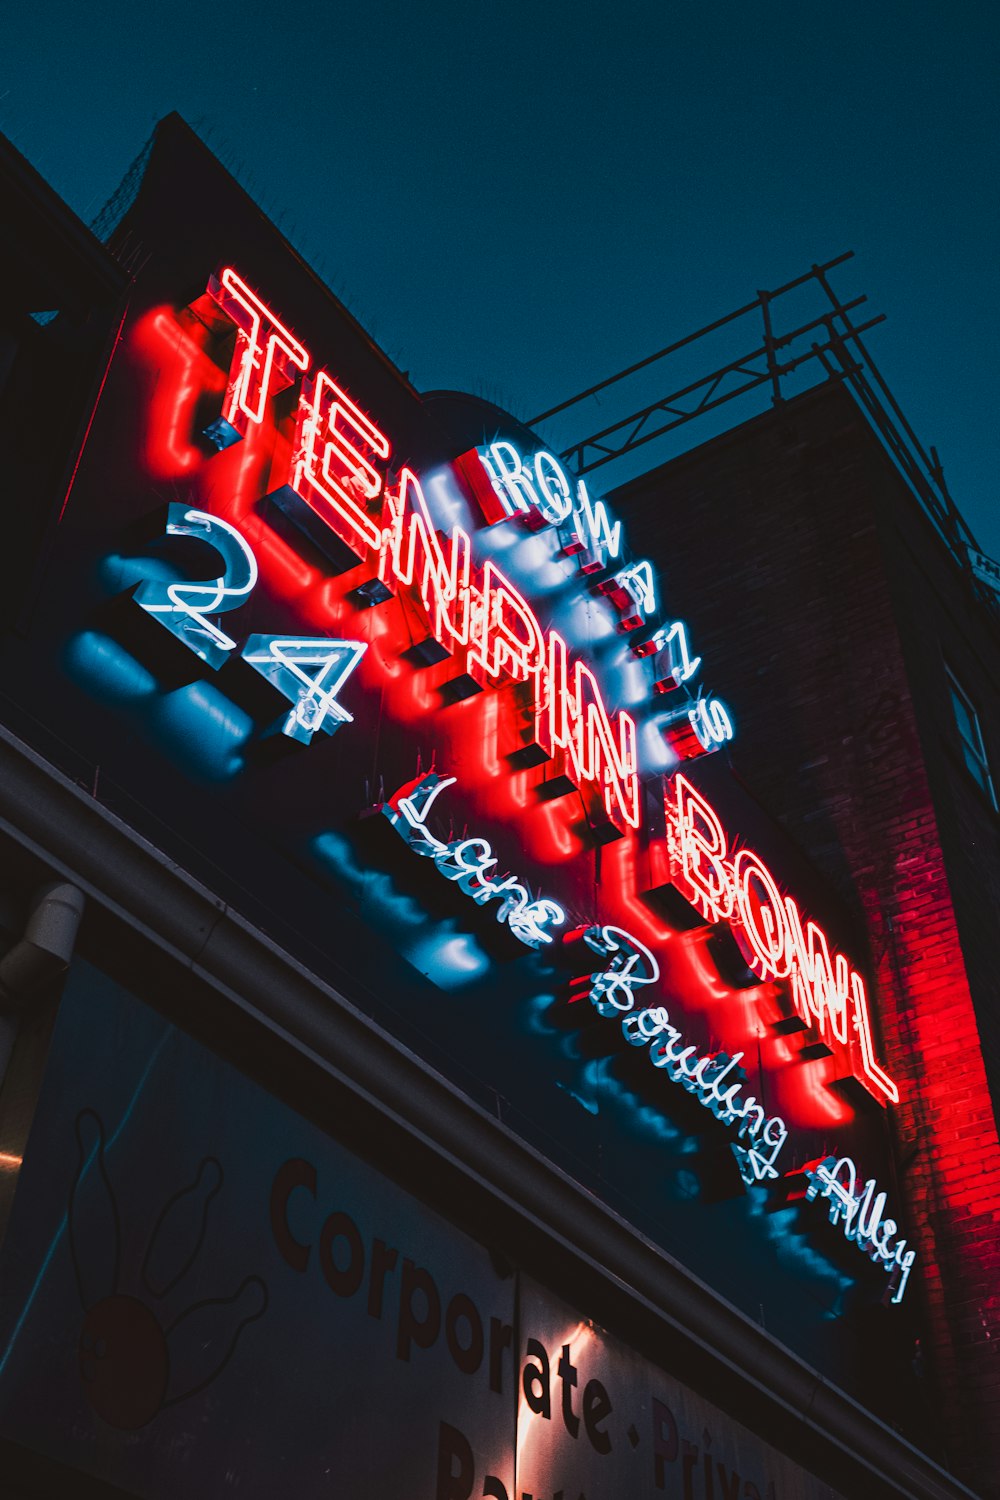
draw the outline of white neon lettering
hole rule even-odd
[[[533,486],[531,474],[523,465],[521,455],[511,442],[505,441],[496,441],[489,446],[488,455],[479,454],[496,492],[508,515],[527,512],[531,506],[538,506],[538,496]]]
[[[254,634],[247,638],[241,656],[291,701],[295,707],[282,721],[281,733],[308,745],[316,732],[331,734],[342,724],[354,721],[352,715],[337,702],[337,694],[368,649],[364,642],[311,638],[288,638]],[[319,668],[311,675],[302,668]]]
[[[659,977],[658,961],[646,945],[625,930],[612,924],[589,927],[583,934],[584,942],[595,952],[612,960],[604,971],[590,974],[591,988],[589,998],[599,1014],[606,1017],[632,1009],[635,1003],[634,989],[656,983]]]
[[[701,665],[702,657],[691,658],[686,625],[682,621],[676,620],[654,632],[652,636],[635,642],[632,649],[638,656],[648,656],[663,651],[668,652],[670,675],[677,686],[683,684],[696,674]]]
[[[842,1224],[845,1237],[883,1268],[896,1283],[892,1300],[896,1305],[902,1300],[915,1258],[915,1251],[906,1249],[907,1241],[900,1238],[894,1247],[889,1243],[899,1230],[895,1220],[882,1218],[886,1202],[886,1193],[878,1192],[875,1180],[870,1178],[859,1191],[857,1169],[852,1159],[828,1157],[808,1164],[803,1171],[808,1184],[806,1200],[827,1199],[831,1224]]]
[[[499,440],[492,443],[486,452],[479,451],[479,458],[501,503],[505,516],[521,515],[527,518],[534,510],[537,524],[560,525],[572,514],[573,504],[569,480],[561,464],[551,453],[541,449],[535,455],[530,469],[513,443],[505,440]]]
[[[740,1066],[744,1053],[740,1052],[731,1057],[724,1053],[699,1055],[696,1045],[686,1044],[680,1031],[671,1024],[665,1007],[653,1007],[621,1018],[622,1034],[630,1046],[646,1046],[651,1065],[666,1072],[672,1081],[679,1084],[726,1126],[739,1125],[732,1149],[746,1186],[777,1178],[776,1161],[788,1137],[787,1126],[779,1116],[768,1117],[762,1105],[752,1095],[741,1099],[747,1078]],[[724,1091],[721,1086],[735,1071],[739,1076]],[[594,999],[595,1008],[602,1014],[611,1014]]]
[[[580,479],[577,486],[576,516],[581,524],[581,532],[586,547],[596,555],[603,564],[607,558],[618,558],[621,549],[622,525],[620,519],[612,523],[604,500],[592,501],[584,482]]]
[[[651,565],[647,560],[632,565],[616,575],[616,582],[627,591],[641,616],[646,617],[656,613],[657,605],[655,581]]]
[[[440,873],[480,906],[497,900],[500,904],[495,913],[498,922],[507,925],[514,936],[528,947],[538,948],[553,941],[553,934],[545,928],[565,924],[565,911],[557,903],[544,898],[532,899],[526,886],[513,875],[496,881],[487,874],[499,863],[486,839],[474,837],[444,843],[431,832],[426,821],[440,792],[457,781],[455,777],[442,778],[430,771],[400,789],[382,806],[382,812],[399,835],[415,853],[432,859]]]
[[[395,810],[402,818],[406,826],[402,826],[395,818],[391,821],[411,848],[422,854],[435,855],[446,850],[448,846],[432,835],[425,821],[439,793],[457,781],[455,777],[441,778],[432,772],[418,779],[407,793],[403,788],[393,800]]]
[[[547,925],[559,926],[565,923],[565,912],[560,905],[546,898],[527,902],[526,906],[515,912],[507,919],[511,930],[526,946],[537,947],[544,943],[552,942],[553,934],[544,930]]]
[[[621,1023],[623,1034],[631,1046],[647,1046],[650,1041],[669,1027],[669,1015],[664,1007],[650,1007],[624,1017]]]
[[[689,650],[687,630],[685,623],[677,619],[668,629],[663,641],[663,647],[669,650],[673,673],[678,683],[684,683],[696,674],[700,667],[702,660],[700,656],[692,658]]]
[[[535,455],[534,463],[535,479],[539,494],[536,502],[544,518],[553,525],[560,525],[572,514],[573,504],[569,481],[561,465],[551,454],[543,450]]]
[[[435,864],[445,879],[455,882],[463,892],[479,902],[482,898],[485,871],[497,865],[497,859],[493,857],[491,847],[485,839],[468,838],[448,845],[445,851],[434,856]]]
[[[166,535],[197,538],[209,544],[223,558],[224,570],[220,577],[207,581],[166,582],[146,579],[134,592],[134,600],[148,613],[159,617],[160,622],[212,669],[218,669],[236,647],[236,641],[205,616],[236,609],[254,589],[258,575],[257,563],[252,550],[235,527],[215,516],[172,502],[168,508]]]
[[[695,706],[689,713],[690,722],[701,744],[708,750],[714,749],[733,738],[734,730],[732,720],[724,704],[712,695],[704,698],[699,698]]]
[[[512,914],[523,909],[528,904],[529,895],[525,886],[511,874],[501,879],[490,881],[481,893],[477,893],[475,898],[480,905],[490,900],[499,900],[502,904],[497,914],[497,920],[509,922]]]

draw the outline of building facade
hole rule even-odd
[[[927,1270],[922,1285],[928,1317],[924,1356],[948,1432],[952,1462],[970,1475],[1000,1473],[997,1325],[1000,1290],[1000,1183],[996,1107],[1000,1062],[1000,991],[992,956],[1000,898],[1000,833],[994,777],[1000,734],[1000,623],[996,594],[969,563],[970,538],[922,505],[847,389],[830,382],[645,476],[615,496],[632,530],[653,536],[668,495],[672,520],[668,578],[680,610],[695,614],[719,661],[721,686],[737,704],[742,731],[732,748],[732,765],[828,876],[858,919],[877,979],[888,1056],[909,1087],[895,1112],[898,1168]],[[712,588],[700,589],[696,565],[706,541],[699,517],[712,515]]]
[[[714,607],[726,562],[684,560],[695,590],[687,603],[655,514],[662,474],[611,502],[579,482],[533,432],[474,397],[417,392],[180,120],[162,121],[93,238],[8,148],[3,170],[20,196],[3,234],[12,269],[3,320],[8,371],[0,416],[14,456],[3,646],[2,808],[5,1070],[0,1102],[4,1236],[0,1253],[0,1436],[12,1495],[147,1496],[412,1491],[442,1500],[568,1494],[787,1497],[988,1495],[986,1359],[969,1361],[990,1272],[986,1214],[960,1170],[958,1067],[986,1170],[987,1032],[964,1031],[956,962],[968,964],[968,1014],[990,1013],[972,906],[954,946],[943,891],[969,838],[931,853],[918,809],[897,950],[878,947],[873,902],[890,898],[864,851],[897,867],[895,805],[872,785],[866,844],[840,834],[856,783],[814,779],[798,751],[798,704],[815,690],[776,668],[769,712],[745,684],[776,657]],[[873,644],[884,776],[898,766],[912,703],[895,713],[896,662]],[[819,440],[863,467],[850,401],[841,392],[813,402]],[[957,643],[946,661],[973,751],[983,689]],[[945,1100],[930,1008],[944,986],[960,1026]],[[952,744],[926,772],[933,812],[939,774],[974,780],[977,760]],[[945,1397],[950,1368],[977,1380],[969,1439]],[[920,912],[925,967],[906,991],[902,924]],[[884,599],[859,592],[858,609],[894,620],[909,583],[901,570]],[[691,544],[708,511],[691,490]]]

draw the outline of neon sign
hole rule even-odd
[[[499,509],[487,516],[488,521],[518,515],[528,519],[531,525],[559,525],[573,515],[574,505],[568,479],[559,461],[546,451],[537,452],[530,468],[524,464],[522,457],[513,444],[507,441],[497,441],[478,454],[500,504]]]
[[[553,934],[545,929],[551,925],[559,926],[565,922],[565,912],[557,903],[546,899],[532,899],[526,886],[513,875],[498,879],[491,875],[498,863],[487,840],[480,838],[465,838],[446,843],[438,839],[428,828],[426,820],[438,794],[456,781],[455,777],[442,778],[431,771],[401,788],[382,806],[382,812],[405,843],[419,855],[431,858],[444,878],[453,882],[480,907],[495,900],[501,902],[495,913],[498,923],[506,923],[512,934],[527,946],[536,949],[553,941]]]
[[[144,580],[133,593],[134,600],[210,668],[217,671],[236,647],[236,642],[206,616],[231,611],[243,603],[257,583],[258,571],[255,556],[238,530],[228,522],[178,503],[168,506],[166,532],[168,536],[195,538],[210,545],[224,563],[220,577],[205,582]]]
[[[401,586],[419,594],[431,637],[447,652],[464,651],[464,673],[478,687],[518,680],[533,683],[541,753],[567,752],[571,776],[599,793],[608,819],[621,831],[640,826],[636,724],[627,711],[609,712],[593,672],[582,661],[569,662],[565,641],[555,631],[545,631],[513,583],[491,562],[481,572],[471,566],[469,534],[456,525],[448,536],[438,532],[429,514],[418,477],[405,467],[395,488],[385,482],[392,449],[388,438],[323,368],[311,372],[310,353],[230,266],[209,283],[209,295],[238,330],[222,417],[207,431],[220,449],[238,440],[263,419],[266,403],[301,371],[306,377],[299,398],[292,458],[287,475],[271,491],[281,505],[299,502],[360,559],[376,554],[378,575],[388,598]],[[487,525],[518,516],[533,526],[556,526],[566,555],[580,554],[582,571],[600,573],[622,553],[622,524],[611,518],[603,500],[592,501],[582,480],[574,490],[559,460],[542,449],[527,463],[512,443],[498,440],[483,452],[463,455],[453,468],[471,486]],[[664,717],[664,735],[679,759],[710,752],[732,737],[732,718],[723,704],[710,695]],[[658,608],[651,564],[642,560],[598,581],[597,588],[619,609],[622,629],[633,630],[646,623]],[[685,650],[685,683],[697,668]]]
[[[739,1124],[738,1139],[748,1138],[753,1144],[747,1147],[732,1145],[743,1179],[747,1186],[779,1176],[774,1164],[788,1136],[787,1126],[779,1116],[768,1116],[762,1104],[752,1094],[740,1099],[746,1084],[746,1075],[739,1065],[744,1055],[741,1051],[731,1056],[723,1052],[699,1056],[695,1045],[683,1046],[683,1034],[670,1023],[668,1012],[664,1007],[653,1007],[622,1019],[622,1033],[629,1044],[636,1047],[647,1046],[650,1063],[683,1087],[725,1125]],[[724,1090],[720,1085],[732,1075],[734,1079]]]
[[[299,398],[292,457],[284,490],[294,495],[360,559],[370,562],[387,599],[404,588],[418,607],[430,639],[461,666],[473,690],[517,682],[530,688],[533,742],[542,758],[560,757],[571,781],[593,788],[617,831],[637,830],[641,823],[637,725],[631,713],[609,711],[596,675],[554,628],[543,628],[527,599],[491,558],[477,568],[468,531],[455,524],[447,534],[436,527],[418,475],[406,467],[388,484],[391,441],[324,369],[313,370],[308,350],[229,266],[209,284],[209,294],[238,330],[222,419],[241,433],[262,422],[267,403],[300,371],[306,376]],[[833,954],[821,928],[778,892],[770,871],[751,850],[730,856],[723,827],[709,805],[679,773],[666,802],[673,881],[710,923],[728,922],[755,975],[764,982],[788,977],[797,1014],[823,1038],[861,1053],[856,1072],[876,1099],[898,1101],[898,1089],[876,1060],[864,981],[842,954]],[[558,459],[542,450],[528,462],[512,442],[501,440],[457,459],[453,468],[488,524],[528,517],[531,529],[556,527],[563,553],[604,570],[622,556],[622,526],[580,481],[575,490]],[[202,536],[223,556],[224,573],[207,583],[145,581],[136,592],[136,600],[213,668],[222,664],[236,643],[206,616],[234,608],[255,587],[257,562],[235,527],[207,514],[172,506],[167,533]],[[335,696],[365,648],[360,642],[253,636],[242,655],[294,704],[281,732],[304,741],[349,720]],[[681,759],[715,749],[733,737],[732,717],[717,698],[699,693],[693,703],[664,715],[664,735]],[[634,643],[633,655],[653,662],[655,696],[686,688],[701,668],[683,622],[674,620]],[[643,561],[624,566],[596,586],[626,614],[624,626],[642,623],[657,605],[652,566]],[[463,889],[475,884],[479,900],[498,899],[492,849],[468,846],[446,868]],[[513,881],[505,915],[531,905],[521,882]]]
[[[307,351],[250,289],[232,268],[225,268],[218,277],[210,280],[207,293],[236,326],[238,331],[222,415],[205,433],[222,450],[244,437],[250,424],[261,425],[268,399],[291,384],[296,370],[303,373],[309,369],[310,357]]]
[[[427,772],[399,789],[380,809],[407,846],[420,856],[431,858],[444,878],[453,882],[480,907],[498,899],[497,922],[506,923],[515,937],[535,950],[554,941],[546,926],[562,926],[567,918],[562,906],[546,898],[532,899],[525,884],[512,875],[497,880],[491,873],[499,864],[488,841],[480,836],[444,842],[431,832],[427,820],[439,794],[458,779]],[[564,935],[564,943],[571,944],[578,938],[593,952],[608,960],[606,968],[585,976],[590,1001],[602,1017],[629,1010],[635,1004],[634,989],[657,982],[660,971],[655,955],[638,939],[620,927],[604,923]]]
[[[456,523],[447,534],[437,528],[418,476],[407,467],[387,483],[391,441],[324,369],[312,369],[309,352],[230,267],[210,282],[209,294],[237,329],[223,419],[236,429],[261,424],[267,404],[300,371],[306,376],[299,398],[291,463],[283,486],[373,570],[388,599],[403,589],[417,605],[430,639],[461,666],[473,690],[515,682],[529,688],[533,743],[542,758],[560,758],[571,782],[592,787],[619,833],[641,824],[637,725],[630,712],[608,710],[597,675],[554,628],[543,628],[527,599],[491,558],[476,567],[469,533]],[[679,773],[666,800],[673,881],[712,924],[727,920],[758,979],[789,979],[796,1011],[821,1037],[860,1052],[858,1075],[879,1101],[898,1099],[898,1089],[876,1061],[864,982],[842,954],[832,954],[821,927],[804,919],[792,897],[781,897],[768,868],[749,850],[728,856],[725,833],[709,805]],[[622,527],[580,482],[575,491],[559,460],[543,450],[527,463],[513,443],[498,439],[482,453],[465,453],[453,468],[488,524],[529,516],[531,528],[556,527],[563,552],[605,566],[621,559]],[[258,571],[254,555],[235,527],[204,512],[172,506],[167,534],[200,535],[223,557],[223,573],[208,582],[143,582],[135,599],[214,669],[235,649],[235,642],[207,616],[232,609],[252,591]],[[330,732],[350,718],[335,696],[365,649],[361,642],[254,635],[242,656],[293,704],[280,731],[307,744],[316,731]],[[446,858],[435,849],[439,868],[480,903],[496,900],[515,930],[534,907],[522,882],[488,875],[497,865],[491,846],[469,842]],[[666,714],[664,733],[681,758],[715,749],[733,736],[732,720],[722,702],[700,693],[692,705]],[[632,646],[638,660],[650,658],[659,695],[687,686],[700,669],[683,622],[672,620]],[[657,605],[651,565],[644,561],[626,565],[596,586],[641,622]],[[545,923],[528,918],[524,931],[543,934],[555,903],[549,903]]]
[[[823,1040],[837,1042],[860,1054],[859,1078],[878,1101],[898,1103],[898,1088],[876,1060],[864,980],[843,954],[832,951],[828,937],[818,923],[805,917],[794,898],[782,895],[768,866],[749,847],[731,853],[723,825],[712,807],[680,772],[664,795],[672,881],[709,924],[727,923],[750,968],[761,982],[789,979],[794,1007],[804,1024],[816,1029]]]
[[[337,694],[356,667],[367,648],[364,642],[307,637],[288,638],[254,633],[246,640],[241,656],[293,704],[292,711],[279,723],[280,732],[307,745],[316,731],[331,734],[343,724],[353,722],[352,716],[337,700]],[[302,669],[308,667],[320,669],[311,675]]]
[[[211,669],[218,670],[237,648],[237,642],[206,616],[228,612],[243,604],[257,585],[259,570],[254,553],[236,526],[207,513],[172,502],[167,511],[166,536],[198,539],[212,547],[223,562],[223,573],[209,581],[169,581],[147,578],[134,589],[134,601]],[[276,727],[284,735],[308,745],[316,731],[330,735],[342,724],[353,720],[335,697],[368,648],[365,642],[317,637],[285,637],[252,633],[246,640],[240,656],[294,706]],[[303,668],[319,668],[310,676]]]
[[[590,1003],[602,1018],[620,1018],[622,1035],[631,1047],[647,1047],[650,1063],[688,1091],[724,1125],[739,1123],[738,1140],[749,1139],[749,1146],[731,1145],[744,1182],[748,1186],[779,1176],[774,1164],[789,1134],[781,1117],[769,1115],[752,1094],[737,1102],[745,1087],[746,1075],[739,1065],[744,1055],[741,1051],[731,1057],[722,1052],[699,1056],[695,1045],[684,1045],[682,1033],[670,1023],[668,1011],[660,1005],[635,1011],[635,989],[656,983],[660,970],[654,954],[634,936],[618,927],[605,925],[588,928],[581,936],[590,949],[612,960],[604,972],[587,975]],[[735,1073],[735,1078],[724,1091],[720,1085]]]
[[[902,1301],[916,1252],[906,1249],[906,1238],[897,1238],[898,1226],[895,1220],[882,1217],[886,1203],[886,1192],[877,1192],[875,1179],[868,1179],[862,1188],[858,1188],[859,1173],[853,1160],[847,1157],[836,1159],[831,1156],[807,1165],[802,1171],[809,1185],[805,1194],[808,1200],[823,1198],[828,1202],[830,1222],[835,1225],[842,1222],[844,1235],[894,1279],[895,1291],[891,1300],[895,1305]]]
[[[661,1006],[634,1011],[637,989],[655,984],[661,975],[656,957],[637,937],[617,926],[603,923],[565,936],[568,943],[578,936],[589,949],[609,961],[605,969],[585,975],[589,1001],[601,1018],[621,1017],[622,1034],[632,1047],[646,1046],[651,1063],[685,1088],[724,1125],[738,1124],[738,1142],[732,1145],[744,1183],[750,1185],[779,1176],[775,1164],[789,1133],[782,1118],[769,1115],[753,1095],[742,1096],[747,1076],[739,1066],[744,1053],[699,1055],[694,1045],[683,1046],[683,1034],[670,1024],[668,1012]],[[431,832],[427,820],[439,794],[457,780],[430,771],[399,789],[380,809],[391,825],[413,852],[432,859],[443,876],[454,883],[479,906],[499,900],[495,915],[525,945],[536,949],[554,940],[545,927],[565,923],[565,911],[551,900],[532,900],[525,885],[511,875],[497,881],[490,873],[499,863],[486,839],[474,837],[444,842]]]
[[[296,445],[290,485],[344,540],[362,555],[367,547],[379,547],[382,534],[367,508],[382,494],[383,477],[375,462],[386,462],[391,448],[385,435],[368,419],[323,369],[305,383],[298,409]]]
[[[595,802],[626,837],[642,828],[639,748],[651,724],[682,760],[717,749],[733,737],[732,717],[720,699],[696,687],[702,664],[683,621],[661,617],[653,565],[625,554],[622,523],[546,450],[526,454],[504,439],[453,459],[446,500],[432,508],[439,476],[424,479],[406,465],[393,471],[391,440],[229,267],[210,283],[210,295],[237,330],[221,417],[207,431],[220,451],[261,429],[276,395],[303,376],[294,417],[275,418],[281,440],[268,451],[269,496],[296,521],[308,513],[311,538],[324,534],[332,561],[344,550],[364,583],[328,591],[332,609],[398,601],[413,647],[410,662],[449,664],[473,693],[516,685],[516,711],[533,766],[552,761],[553,780],[588,789],[583,811],[592,827]],[[652,998],[661,975],[658,954],[625,928],[605,922],[566,933],[567,910],[501,868],[493,843],[481,836],[441,839],[427,825],[438,795],[457,780],[431,771],[400,788],[380,809],[399,838],[476,907],[487,911],[525,947],[564,961],[573,939],[601,960],[571,986],[636,1049],[737,1135],[733,1147],[746,1185],[774,1180],[788,1127],[748,1092],[742,1051],[699,1053]],[[877,1102],[898,1101],[898,1089],[876,1060],[864,981],[750,848],[733,850],[715,810],[679,771],[665,789],[666,845],[671,881],[708,924],[726,924],[758,983],[786,983],[798,1019],[851,1058],[851,1067]],[[270,729],[303,744],[352,720],[337,696],[368,648],[361,640],[253,633],[241,648],[218,620],[250,598],[258,577],[255,553],[236,526],[206,511],[171,505],[166,534],[206,542],[220,558],[218,576],[202,581],[146,579],[135,590],[135,602],[213,671],[237,657],[291,705]],[[523,545],[533,569],[542,556],[574,597],[597,599],[600,639],[629,678],[627,708],[610,709],[594,664],[573,646],[585,632],[540,621],[522,576],[494,559]],[[506,525],[503,531],[474,555],[474,525]],[[859,1225],[879,1220],[868,1199],[851,1191]],[[849,1210],[818,1171],[810,1184]],[[251,475],[271,433],[246,454]],[[392,636],[373,629],[377,661]],[[637,869],[635,839],[618,868]],[[652,761],[658,773],[672,764],[668,756]],[[843,1186],[845,1157],[831,1179]],[[465,525],[453,522],[460,501]]]
[[[472,479],[487,526],[517,516],[534,530],[549,525],[557,526],[564,554],[579,555],[584,573],[602,574],[622,550],[622,524],[611,520],[604,500],[592,501],[582,480],[578,482],[576,499],[572,499],[570,482],[558,460],[546,451],[537,452],[530,468],[512,442],[498,440],[476,455],[489,478],[496,504]],[[726,706],[716,696],[699,694],[694,702],[667,713],[663,720],[665,737],[680,760],[716,750],[734,737],[733,720]],[[644,559],[596,581],[595,588],[618,610],[620,629],[629,633],[647,624],[658,608],[655,580],[651,564]],[[632,646],[636,657],[655,657],[653,692],[661,694],[688,683],[701,667],[701,657],[690,657],[686,624],[674,620]]]
[[[593,951],[610,960],[604,972],[589,974],[589,999],[600,1016],[609,1017],[631,1009],[635,1003],[634,988],[653,984],[659,979],[659,964],[652,952],[632,934],[617,926],[604,924],[587,928],[581,935],[584,943]]]
[[[330,492],[330,506],[337,511],[337,533],[362,557],[372,548],[377,554],[377,574],[393,593],[400,585],[415,589],[430,636],[449,653],[464,650],[463,670],[475,681],[500,686],[507,682],[530,682],[534,689],[536,741],[550,757],[557,748],[568,752],[574,776],[600,792],[608,817],[619,826],[640,827],[640,802],[635,720],[627,712],[609,713],[594,673],[579,658],[570,666],[566,643],[555,630],[545,631],[520,591],[490,559],[480,571],[472,565],[470,535],[456,524],[446,540],[435,526],[418,476],[404,467],[397,485],[386,490],[380,527],[353,497],[341,503],[346,481]],[[323,458],[325,472],[333,472],[341,448]]]

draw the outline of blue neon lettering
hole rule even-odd
[[[277,688],[294,706],[279,724],[281,733],[307,745],[317,731],[330,735],[343,724],[353,722],[353,716],[337,702],[337,694],[359,663],[367,648],[363,642],[310,637],[289,638],[260,634],[249,635],[241,654],[243,659]],[[303,668],[314,668],[311,674]]]
[[[255,587],[258,575],[257,563],[252,550],[235,527],[219,518],[179,503],[171,503],[168,508],[166,536],[197,538],[211,546],[223,561],[223,572],[213,580],[167,582],[149,579],[140,584],[133,595],[136,602],[213,670],[222,666],[236,646],[236,641],[206,616],[230,611],[242,604]]]
[[[495,913],[498,922],[507,925],[514,936],[528,947],[538,948],[553,941],[553,934],[546,928],[565,924],[565,911],[557,903],[544,898],[532,899],[526,886],[513,875],[494,880],[487,874],[499,864],[487,839],[475,837],[444,843],[429,830],[426,820],[439,793],[456,782],[456,777],[442,778],[430,771],[399,791],[382,806],[382,812],[395,830],[415,853],[432,859],[440,873],[480,907],[496,900],[500,903]]]

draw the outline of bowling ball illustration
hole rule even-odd
[[[88,1402],[99,1416],[114,1427],[132,1431],[146,1425],[160,1410],[165,1396],[169,1371],[169,1357],[164,1332],[149,1306],[134,1297],[116,1294],[101,1300],[85,1313],[80,1337],[79,1354],[80,1374]]]

